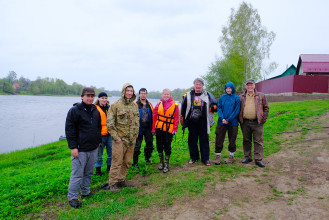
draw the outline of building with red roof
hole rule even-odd
[[[276,93],[329,93],[329,54],[301,54],[299,57],[297,67],[295,74],[293,72],[289,72],[288,69],[282,74],[278,76],[272,78],[255,84],[257,90],[267,94]]]

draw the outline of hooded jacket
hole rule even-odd
[[[217,105],[218,119],[218,124],[226,126],[238,126],[238,117],[240,110],[240,99],[235,93],[235,87],[234,85],[230,80],[225,86],[224,90],[225,94],[221,96],[219,100]],[[229,86],[232,90],[231,94],[227,94],[226,89]],[[224,119],[230,123],[227,124],[223,124],[222,121]]]
[[[86,152],[91,151],[97,148],[101,142],[101,120],[100,115],[98,111],[94,105],[92,105],[90,111],[87,111],[87,110],[82,103],[83,102],[74,104],[72,108],[68,112],[65,125],[65,130],[66,136],[68,143],[68,147],[71,149],[77,148],[79,152]]]
[[[135,142],[139,132],[139,119],[140,119],[138,107],[134,101],[136,98],[136,94],[133,88],[133,94],[132,98],[128,99],[125,96],[125,92],[126,88],[133,85],[127,83],[123,86],[121,94],[121,98],[112,104],[110,107],[107,118],[107,128],[114,141],[115,141],[121,138],[125,146],[132,146]]]

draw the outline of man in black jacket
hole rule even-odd
[[[183,121],[183,128],[184,130],[187,126],[189,131],[188,142],[190,155],[190,159],[189,164],[193,164],[200,158],[199,154],[198,141],[200,146],[201,160],[206,166],[210,166],[211,164],[209,160],[209,153],[210,149],[209,144],[209,139],[210,129],[214,123],[214,111],[212,106],[217,104],[217,100],[213,96],[212,94],[208,92],[203,89],[204,83],[203,79],[199,78],[196,78],[193,83],[194,85],[194,89],[187,93],[182,103],[181,114],[181,121]]]
[[[79,188],[80,188],[82,198],[92,195],[90,188],[90,184],[93,173],[93,169],[97,159],[98,151],[98,147],[101,142],[101,120],[100,115],[96,108],[93,104],[95,92],[93,88],[83,88],[81,96],[82,102],[74,104],[74,105],[69,111],[67,115],[65,127],[66,137],[68,142],[68,146],[71,150],[72,171],[68,191],[68,197],[69,203],[72,207],[77,208],[81,206],[78,196]]]

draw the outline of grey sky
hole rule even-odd
[[[238,9],[241,0],[222,1],[218,0],[141,0],[119,1],[101,0],[56,0],[51,1],[43,0],[0,0],[0,78],[5,76],[13,69],[18,75],[34,80],[39,76],[44,77],[60,78],[70,84],[76,82],[86,85],[92,85],[112,90],[120,89],[125,82],[131,82],[137,90],[143,86],[150,90],[161,90],[165,88],[187,88],[191,86],[194,78],[206,73],[211,62],[215,61],[215,56],[222,56],[218,40],[223,25],[226,25],[232,8]],[[311,1],[301,0],[252,0],[247,2],[257,9],[262,19],[262,23],[268,30],[276,33],[276,39],[271,48],[271,54],[270,61],[278,62],[279,66],[269,77],[280,74],[291,64],[297,65],[299,54],[312,53],[329,53],[329,15],[328,11],[329,2],[325,0],[315,0]]]

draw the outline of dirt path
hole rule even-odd
[[[213,185],[208,185],[204,191],[203,194],[192,200],[184,199],[174,203],[172,206],[160,207],[155,207],[139,212],[133,219],[329,219],[329,129],[308,131],[307,134],[299,133],[293,133],[285,134],[280,137],[283,141],[281,151],[264,159],[266,165],[266,169],[258,168],[248,173],[241,173],[235,178],[230,179],[226,182],[219,182]],[[315,125],[329,126],[329,114],[325,114]],[[245,166],[254,166],[253,163]],[[237,163],[242,162],[239,159]]]

